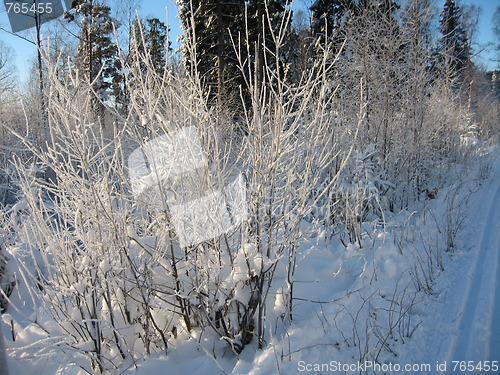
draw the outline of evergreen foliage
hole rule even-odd
[[[286,6],[287,2],[284,0],[272,0],[268,1],[260,0],[250,0],[247,5],[248,21],[248,39],[250,56],[249,61],[255,64],[256,82],[263,82],[265,78],[263,75],[263,66],[266,65],[282,73],[283,69],[283,60],[286,56],[277,56],[277,47],[276,43],[278,35],[288,34],[289,29],[282,29],[286,22]],[[281,45],[280,50],[286,49],[287,46]],[[285,41],[289,38],[284,38]]]
[[[184,51],[186,64],[189,71],[197,73],[204,84],[210,102],[228,100],[230,87],[236,87],[240,84],[242,79],[237,65],[238,59],[233,44],[244,38],[243,32],[245,8],[245,0],[225,0],[221,1],[205,0],[196,0],[194,1],[184,1],[180,2],[179,16],[185,32]],[[194,48],[185,48],[191,42]]]
[[[319,40],[320,44],[324,44],[333,39],[333,41],[336,52],[345,39],[345,34],[341,31],[347,19],[348,13],[353,11],[355,8],[355,4],[353,0],[334,0],[330,1],[326,0],[316,0],[310,8],[312,12],[311,25],[311,31]]]
[[[167,55],[171,50],[171,43],[168,39],[168,33],[167,26],[157,18],[146,18],[146,24],[140,20],[135,20],[133,23],[131,33],[131,39],[133,46],[130,51],[132,61],[133,60],[137,60],[143,67],[147,58],[154,68],[155,72],[161,76],[167,64]]]
[[[279,74],[283,74],[286,67],[286,56],[277,56],[277,43],[289,42],[288,38],[276,38],[280,35],[289,31],[285,18],[287,14],[285,0],[274,0],[270,1],[258,0],[235,0],[219,1],[198,0],[194,1],[181,1],[179,14],[185,33],[184,38],[184,57],[189,71],[197,73],[205,86],[209,102],[225,103],[230,105],[235,101],[240,101],[240,86],[244,96],[248,98],[249,81],[245,82],[241,71],[251,71],[255,76],[253,80],[259,84],[272,81],[273,77],[263,77],[263,65],[271,66]],[[281,45],[279,49],[283,51],[287,48]],[[188,41],[193,45],[187,49]]]
[[[167,37],[168,31],[166,25],[157,18],[149,18],[145,21],[147,22],[146,37],[146,45],[154,67],[157,72],[161,74],[166,66],[167,54],[171,49],[170,47],[171,43],[169,40],[167,46]]]
[[[118,49],[114,40],[113,34],[115,26],[115,21],[111,16],[111,8],[94,0],[87,1],[79,0],[74,0],[71,5],[73,9],[65,14],[65,18],[70,21],[78,21],[81,28],[76,59],[76,65],[83,76],[87,84],[91,85],[95,94],[94,105],[97,114],[101,113],[103,108],[100,102],[105,101],[110,99],[119,102],[122,96],[122,90],[121,86],[123,78],[120,72],[121,66],[118,57]]]
[[[457,79],[461,81],[465,70],[470,63],[470,44],[463,24],[462,13],[461,9],[454,0],[446,0],[441,14],[440,23],[440,31],[442,36],[437,47],[437,66],[439,71],[445,76],[452,80]]]

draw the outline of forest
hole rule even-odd
[[[480,9],[451,0],[315,0],[305,8],[280,0],[178,0],[176,4],[183,31],[174,49],[168,25],[156,17],[142,18],[135,1],[114,2],[73,0],[59,18],[46,23],[36,11],[31,37],[38,49],[26,86],[18,85],[9,47],[0,43],[0,300],[5,348],[11,373],[42,374],[123,374],[197,373],[186,364],[192,361],[207,374],[256,374],[329,372],[383,374],[388,364],[420,363],[438,352],[437,344],[453,330],[451,318],[442,332],[437,322],[459,308],[451,299],[475,255],[470,249],[479,245],[478,253],[498,260],[497,235],[487,224],[497,221],[495,184],[500,133],[500,72],[475,64],[475,37]],[[481,363],[499,367],[493,349],[486,348]],[[493,15],[495,35],[500,39],[500,9]],[[485,320],[494,328],[494,302]],[[363,364],[353,370],[333,360]],[[474,237],[475,224],[484,223],[481,237]],[[472,330],[466,345],[475,346]],[[494,47],[499,61],[500,43]]]

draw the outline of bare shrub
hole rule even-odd
[[[30,247],[11,254],[24,274],[23,282],[30,289],[37,318],[27,320],[46,332],[34,351],[41,355],[65,352],[72,363],[91,373],[119,369],[154,351],[167,351],[169,342],[177,337],[190,337],[193,330],[214,330],[237,354],[256,337],[260,348],[266,343],[266,305],[279,264],[285,264],[286,286],[283,290],[288,320],[293,318],[293,290],[297,250],[305,236],[301,224],[312,208],[334,185],[350,152],[341,158],[333,136],[330,112],[329,82],[322,78],[331,66],[321,59],[293,88],[287,83],[286,74],[276,74],[272,68],[264,68],[264,82],[257,82],[252,70],[245,72],[252,103],[240,116],[241,125],[227,120],[232,117],[207,106],[199,78],[169,71],[157,72],[148,61],[147,55],[127,67],[130,103],[127,118],[114,111],[115,125],[111,138],[92,114],[91,87],[82,82],[76,71],[68,66],[66,78],[51,70],[49,100],[50,140],[42,150],[18,133],[35,157],[39,166],[50,166],[56,177],[46,182],[21,164],[17,165],[27,213],[20,222],[20,230],[30,235]],[[132,148],[145,150],[149,141],[195,128],[206,165],[178,178],[157,175],[157,196],[146,204],[134,195],[128,165]],[[175,198],[182,204],[221,190],[236,173],[244,177],[247,220],[230,232],[221,234],[212,239],[183,245],[181,228],[175,224]],[[218,212],[205,212],[204,222],[219,222]],[[275,35],[278,61],[284,35]],[[241,66],[245,66],[244,55],[239,54]],[[160,174],[151,163],[151,172]]]

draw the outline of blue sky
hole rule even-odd
[[[173,47],[179,46],[175,42],[177,38],[181,33],[180,23],[177,17],[177,12],[175,4],[175,0],[166,0],[162,1],[154,0],[142,0],[142,4],[138,10],[141,18],[156,17],[165,22],[168,13],[168,22],[171,29],[169,36],[171,38]],[[20,78],[25,79],[33,64],[36,54],[36,49],[34,45],[17,37],[10,35],[6,32],[0,29],[0,41],[13,49],[15,53],[15,64]],[[0,27],[10,31],[11,29],[3,2],[0,1]],[[28,30],[19,34],[25,37],[31,38],[31,34]],[[118,0],[106,1],[111,4]],[[41,28],[43,33],[44,27]]]
[[[492,17],[497,7],[500,6],[500,0],[466,0],[462,2],[465,4],[473,4],[481,7],[482,11],[478,28],[478,36],[477,36],[479,44],[484,44],[490,42],[494,42],[498,43],[498,41],[494,34],[492,29],[493,27]],[[493,58],[493,53],[485,54],[477,61],[483,63],[487,63],[487,60]],[[492,62],[489,65],[492,69],[496,67]],[[496,66],[497,70],[499,68],[498,63]]]
[[[170,35],[174,48],[179,44],[175,42],[177,38],[181,33],[180,22],[176,16],[177,12],[174,0],[143,0],[138,13],[144,18],[154,16],[165,22],[168,8],[168,23],[171,29]],[[36,51],[35,47],[31,44],[11,35],[0,29],[0,40],[15,50],[15,64],[18,69],[18,74],[21,78],[25,78],[32,64]],[[496,0],[462,0],[462,4],[474,4],[482,8],[477,39],[480,44],[484,44],[488,42],[494,42],[495,38],[492,31],[492,17],[496,7],[500,5],[500,1]],[[10,27],[3,3],[0,6],[0,26],[10,31]],[[488,64],[488,59],[494,57],[483,52],[481,56],[475,60],[482,64]],[[303,7],[309,0],[296,0],[296,4]],[[445,0],[436,0],[437,5],[441,8],[442,4]],[[489,69],[495,68],[494,64],[489,61]],[[24,32],[24,35],[29,37],[29,33]]]
[[[168,25],[170,28],[170,32],[169,36],[172,42],[174,48],[178,46],[176,40],[182,32],[179,20],[177,16],[177,11],[175,1],[169,0],[165,1],[157,0],[143,0],[141,7],[139,10],[140,15],[144,18],[155,17],[159,18],[161,21],[165,22],[166,18],[166,14],[168,13]]]

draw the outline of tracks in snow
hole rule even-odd
[[[452,372],[450,368],[451,361],[474,361],[477,365],[478,361],[500,361],[500,236],[500,183],[498,183],[489,207],[485,213],[485,219],[482,231],[478,240],[479,248],[475,257],[475,264],[471,266],[471,272],[468,276],[470,279],[467,285],[460,308],[457,312],[457,330],[455,339],[451,343],[447,358],[449,364],[447,374],[457,374],[461,372]]]

